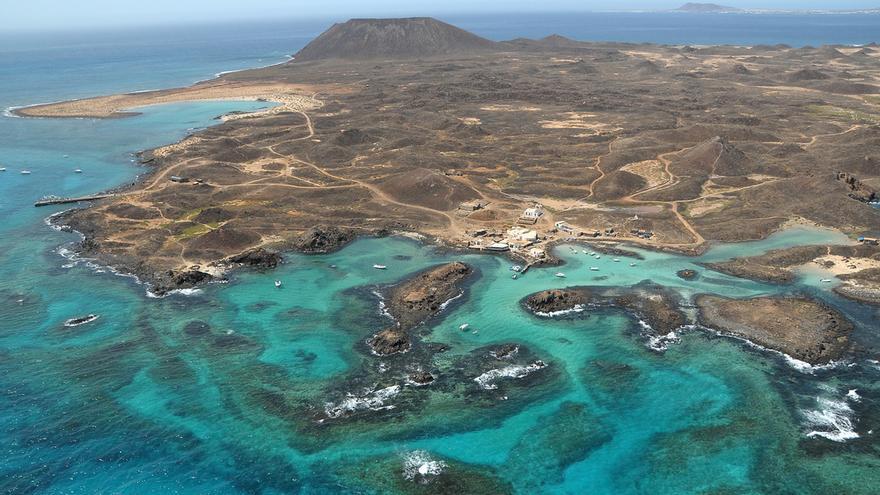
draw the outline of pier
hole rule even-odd
[[[48,197],[40,200],[34,203],[35,207],[49,206],[52,205],[65,204],[97,200],[115,196],[115,194],[98,194],[94,195],[69,198],[53,197]]]

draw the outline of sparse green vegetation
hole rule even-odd
[[[828,105],[808,105],[807,110],[811,113],[820,116],[833,119],[843,120],[850,123],[876,124],[880,123],[880,115],[863,112],[856,110],[847,109]]]

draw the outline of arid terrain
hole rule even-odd
[[[419,233],[452,245],[513,250],[519,257],[539,259],[546,241],[579,235],[689,253],[702,252],[710,241],[737,241],[761,238],[794,221],[833,227],[851,235],[878,235],[880,211],[868,205],[880,187],[880,49],[873,47],[703,47],[584,43],[557,36],[495,43],[429,19],[354,21],[334,26],[289,63],[232,74],[188,88],[96,98],[20,109],[22,116],[123,117],[133,107],[189,99],[249,98],[277,102],[272,110],[228,116],[226,121],[169,146],[143,153],[143,161],[155,171],[140,183],[84,209],[72,210],[58,220],[85,234],[84,252],[167,288],[182,287],[220,275],[231,257],[256,249],[329,249],[358,235],[393,231]],[[538,218],[523,222],[520,215],[538,203]],[[376,51],[377,42],[396,49]],[[519,222],[522,231],[508,232]]]

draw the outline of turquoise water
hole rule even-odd
[[[880,484],[880,414],[877,311],[838,299],[810,273],[792,287],[776,287],[707,271],[695,263],[801,244],[849,242],[844,237],[822,230],[793,229],[754,243],[718,246],[699,259],[642,251],[645,260],[590,259],[577,245],[557,247],[565,266],[534,270],[515,281],[504,258],[447,252],[400,238],[363,239],[330,256],[287,255],[285,265],[271,273],[240,272],[227,284],[210,285],[194,295],[151,299],[136,281],[61,255],[77,235],[53,231],[42,220],[59,209],[35,209],[30,204],[44,194],[73,195],[101,190],[134,180],[144,170],[130,160],[135,151],[175,141],[227,111],[258,108],[253,101],[154,106],[135,118],[109,121],[0,118],[0,162],[9,169],[0,178],[0,411],[0,493],[92,494],[97,493],[374,493],[440,491],[445,475],[469,483],[463,493],[513,491],[520,493],[672,494],[687,493],[876,493]],[[689,296],[702,291],[738,297],[805,291],[838,307],[857,322],[855,357],[831,368],[802,369],[779,355],[698,329],[682,331],[663,346],[651,341],[625,313],[607,310],[584,317],[541,319],[523,312],[518,301],[530,292],[562,285],[630,286],[647,279]],[[368,354],[363,340],[387,324],[373,290],[437,263],[459,259],[474,265],[480,274],[463,297],[418,332],[420,343],[409,353],[384,360]],[[68,68],[74,89],[58,81],[37,91],[31,82],[50,72],[47,52],[36,57],[26,80],[1,80],[0,107],[96,92],[178,84],[222,70],[223,56],[199,68],[188,58],[177,59],[181,72],[138,70],[139,77],[90,84],[89,71],[105,62],[79,60]],[[524,377],[495,380],[496,389],[483,389],[473,379],[499,366],[486,347],[507,342],[521,346],[515,362],[526,365],[541,359],[547,366]],[[325,406],[398,385],[399,391],[351,418],[326,419]],[[261,64],[290,40],[267,41],[251,57],[230,51],[230,66]],[[419,365],[439,377],[434,385],[418,388],[406,384],[405,376]],[[447,474],[404,477],[407,460]],[[95,322],[65,329],[65,319],[89,313],[101,315]],[[685,267],[699,270],[700,278],[686,283],[674,274]],[[21,57],[0,60],[19,68]],[[388,265],[386,272],[371,269],[376,262]]]

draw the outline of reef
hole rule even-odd
[[[530,311],[540,316],[552,316],[567,313],[582,315],[589,315],[589,309],[616,308],[627,311],[650,327],[651,331],[659,335],[665,335],[686,324],[687,318],[680,309],[680,298],[673,292],[659,285],[644,282],[632,287],[610,287],[588,286],[546,290],[527,296],[521,303]]]
[[[446,304],[463,293],[462,284],[474,271],[469,265],[459,262],[452,262],[429,269],[391,288],[385,298],[386,309],[395,321],[394,325],[377,333],[369,340],[369,344],[374,353],[381,355],[388,355],[406,351],[410,346],[410,338],[408,332],[431,317],[435,316],[444,308]]]
[[[782,352],[796,359],[812,364],[820,364],[839,359],[849,347],[849,336],[854,326],[838,311],[819,302],[804,298],[764,297],[749,299],[732,299],[710,295],[700,295],[695,298],[695,303],[699,309],[699,320],[704,326],[748,340],[762,346]]]

